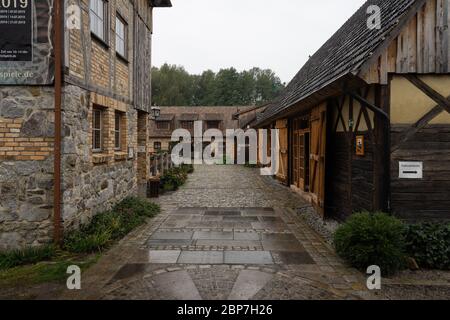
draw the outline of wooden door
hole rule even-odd
[[[292,179],[293,185],[294,185],[299,188],[299,159],[299,153],[300,155],[299,146],[299,137],[298,132],[296,129],[293,133],[292,142],[293,140],[292,160],[292,168],[293,174]]]
[[[287,184],[287,180],[288,154],[288,135],[287,120],[280,120],[276,122],[276,127],[279,131],[279,161],[280,161],[278,173],[277,174],[277,178]]]
[[[322,217],[324,216],[325,192],[325,162],[326,140],[326,104],[322,104],[312,110],[311,115],[310,158],[310,191],[313,204],[317,211]]]
[[[305,135],[304,133],[300,133],[299,135],[298,133],[299,145],[299,160],[298,164],[299,168],[299,187],[301,190],[305,190],[305,179],[306,175],[305,171],[306,167],[305,163],[306,158],[305,153],[306,148],[305,147],[305,141],[306,143]]]

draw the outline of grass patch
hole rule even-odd
[[[15,250],[7,252],[0,253],[0,270],[3,270],[15,267],[24,265],[31,264],[42,261],[49,260],[54,257],[56,253],[56,248],[52,245],[46,245],[48,246],[33,248],[28,248],[21,250]]]
[[[160,209],[158,205],[149,202],[144,199],[131,197],[125,199],[111,210],[95,216],[88,225],[83,226],[79,229],[68,233],[65,238],[63,248],[69,252],[76,253],[90,253],[101,252],[108,248],[116,241],[121,239],[132,230],[146,222],[146,219],[154,216],[159,213]]]
[[[30,248],[0,253],[0,287],[26,287],[31,285],[65,280],[68,276],[66,272],[69,265],[76,265],[85,270],[97,262],[102,252],[135,228],[145,223],[146,219],[154,216],[160,212],[160,207],[143,199],[131,197],[125,199],[109,211],[96,215],[89,224],[66,234],[62,250],[51,245],[38,248]]]
[[[68,276],[66,272],[68,267],[71,265],[77,265],[83,270],[87,269],[98,261],[100,254],[81,257],[66,256],[66,254],[60,253],[51,261],[44,261],[30,265],[16,267],[0,271],[0,287],[9,287],[26,286],[52,282],[60,282],[66,280]]]

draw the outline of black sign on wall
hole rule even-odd
[[[54,0],[0,0],[0,85],[49,85],[53,83],[54,79],[54,61],[52,25],[54,12],[53,7]]]
[[[33,38],[32,27],[32,5],[31,0],[0,0],[0,61],[32,61],[33,56],[32,53],[33,47],[32,42]]]

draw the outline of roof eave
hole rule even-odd
[[[154,7],[172,7],[172,5],[171,0],[149,0],[151,6]]]

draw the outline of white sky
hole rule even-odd
[[[185,0],[172,0],[173,8],[156,8],[154,12],[153,65],[159,66],[166,62],[184,66],[188,72],[198,74],[208,69],[215,71],[232,66],[240,71],[252,67],[269,68],[275,71],[283,82],[289,82],[311,55],[360,7],[364,4],[365,0]]]

